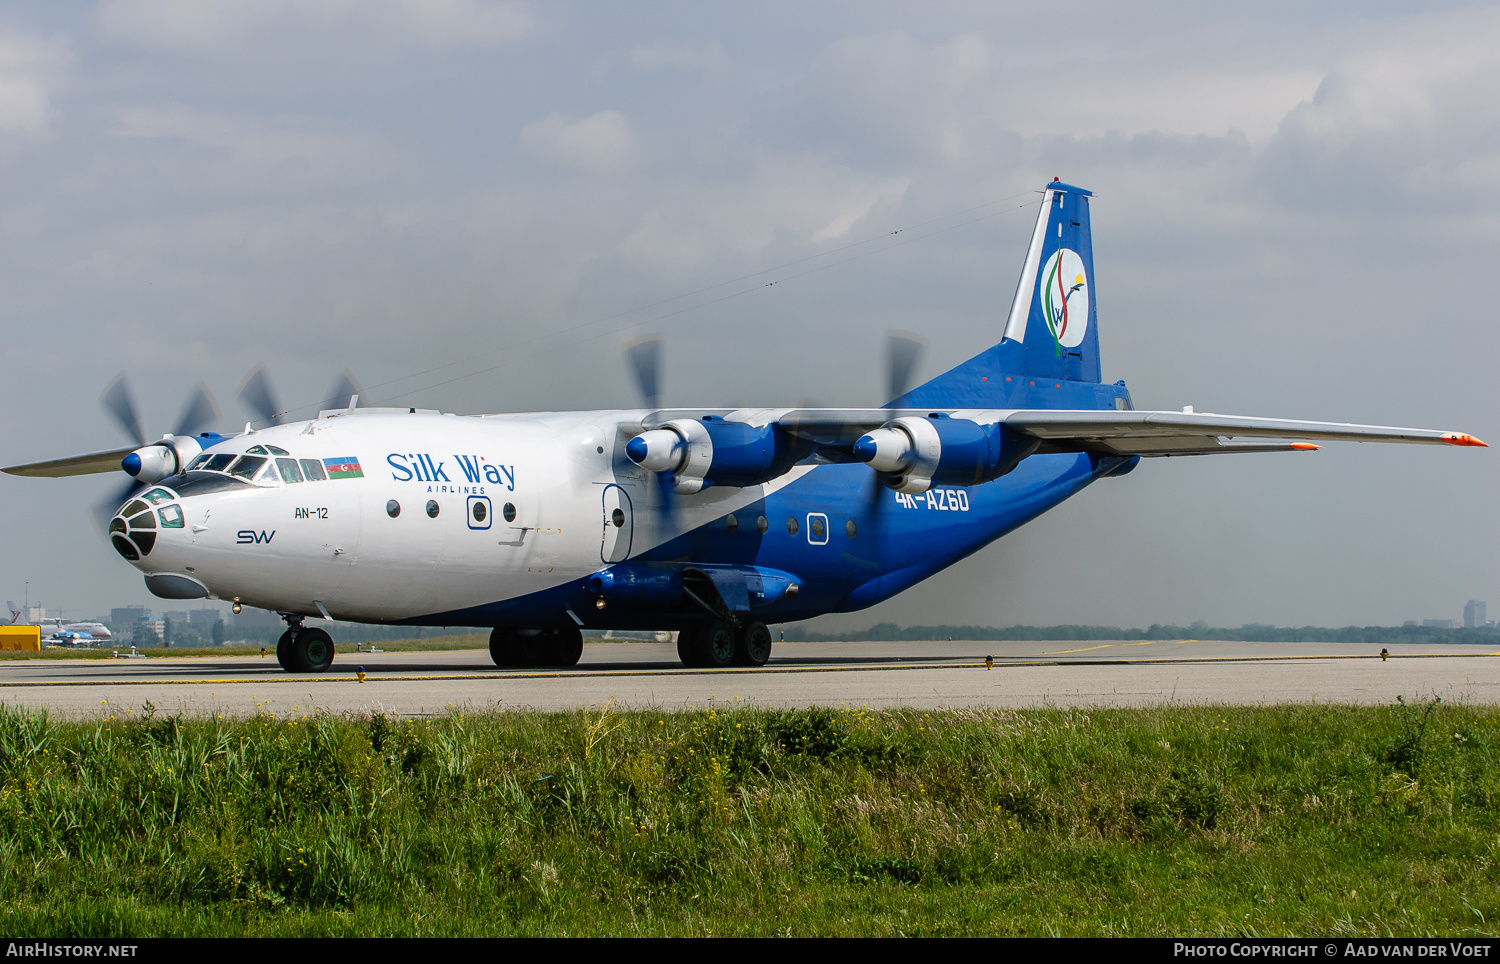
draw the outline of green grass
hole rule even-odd
[[[0,706],[0,931],[33,935],[729,934],[1494,935],[1500,915],[1500,714],[1493,708],[1404,704],[1384,709],[1325,706],[1066,711],[920,711],[699,709],[683,712],[488,713],[419,720],[314,717],[193,720],[142,714],[67,723]]]

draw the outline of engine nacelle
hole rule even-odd
[[[760,484],[784,474],[802,454],[793,436],[773,424],[757,427],[716,417],[700,419],[678,419],[634,437],[626,444],[626,454],[632,461],[651,471],[672,476],[675,488],[680,492],[691,494],[713,485],[744,487]]]
[[[894,477],[888,484],[898,492],[917,494],[927,491],[934,484],[969,486],[989,481],[1009,472],[1039,447],[1042,440],[1016,432],[999,422],[984,425],[965,419],[900,417],[859,438],[854,445],[854,455],[873,469]]]
[[[204,449],[199,439],[191,436],[167,436],[161,440],[136,450],[122,459],[121,466],[125,472],[143,483],[153,483],[181,472]]]

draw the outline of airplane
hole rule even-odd
[[[358,394],[308,420],[280,421],[267,392],[252,391],[271,424],[232,435],[183,431],[129,449],[4,468],[14,476],[56,476],[125,469],[131,491],[109,502],[108,540],[159,598],[219,598],[278,612],[288,624],[276,654],[288,672],[326,672],[335,654],[329,632],[302,624],[308,616],[378,624],[489,627],[491,659],[501,667],[571,667],[581,658],[583,630],[678,630],[678,657],[688,667],[762,666],[772,653],[771,624],[872,607],[952,565],[1096,482],[1133,472],[1143,458],[1314,450],[1325,440],[1485,446],[1460,432],[1170,411],[1136,411],[1125,383],[1101,380],[1088,190],[1055,180],[1046,185],[1010,312],[998,343],[916,388],[892,387],[893,401],[877,409],[660,408],[655,401],[659,342],[640,342],[627,351],[648,402],[643,409],[464,416],[414,408],[361,407]],[[897,352],[891,370],[911,364]]]
[[[104,624],[95,621],[64,623],[60,618],[48,617],[39,620],[38,627],[51,634],[47,638],[75,640],[107,640],[113,637],[111,632]],[[11,615],[11,624],[17,624],[26,610],[14,606],[13,601],[7,601],[7,608]]]

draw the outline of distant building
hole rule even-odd
[[[234,628],[239,629],[282,626],[282,620],[276,613],[246,606],[242,612],[234,617]]]
[[[187,614],[190,625],[197,627],[205,626],[210,627],[224,617],[221,610],[210,608],[206,608],[191,611]]]
[[[1458,621],[1451,619],[1426,619],[1422,620],[1422,627],[1437,628],[1458,628]]]
[[[149,618],[151,613],[147,608],[137,606],[135,607],[119,607],[111,609],[110,623],[134,623],[140,620]]]
[[[1477,628],[1486,626],[1486,603],[1482,601],[1469,600],[1464,609],[1464,628]]]
[[[162,614],[163,618],[171,620],[172,624],[183,625],[189,623],[189,613],[186,611],[167,611]]]

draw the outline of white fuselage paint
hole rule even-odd
[[[607,533],[613,508],[627,508],[631,556],[755,501],[805,475],[812,467],[803,465],[764,486],[708,489],[698,495],[680,496],[670,515],[662,512],[660,488],[654,476],[624,458],[624,443],[639,430],[646,412],[610,411],[487,416],[359,412],[269,428],[227,440],[209,451],[242,453],[255,445],[280,447],[299,459],[357,459],[362,475],[290,484],[274,479],[183,498],[184,527],[160,529],[152,551],[133,564],[144,573],[181,573],[200,581],[214,596],[284,613],[320,616],[319,604],[336,619],[387,622],[459,610],[541,591],[584,577],[622,556],[617,533]],[[486,500],[485,521],[475,522],[472,509],[475,500]],[[400,506],[395,518],[386,509],[392,500]],[[514,506],[514,520],[505,519],[505,505]],[[426,511],[429,500],[437,505],[436,517]]]

